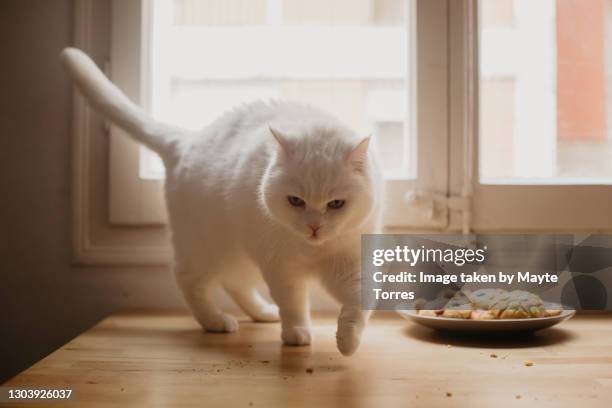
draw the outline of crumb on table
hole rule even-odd
[[[527,361],[523,364],[527,367],[530,367],[534,365],[535,364],[531,361]]]
[[[491,353],[490,356],[492,358],[498,358],[498,355],[495,353]]]

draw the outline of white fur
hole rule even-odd
[[[61,60],[83,93],[95,107],[161,156],[166,166],[166,197],[173,235],[177,281],[197,320],[208,331],[231,332],[239,328],[236,319],[218,309],[211,298],[211,290],[220,284],[255,321],[277,321],[280,313],[283,341],[290,345],[305,345],[311,342],[308,291],[309,282],[318,281],[343,305],[338,321],[337,344],[342,354],[349,355],[355,351],[369,314],[360,306],[360,234],[378,232],[380,226],[382,183],[380,172],[372,154],[368,152],[368,140],[356,135],[330,116],[315,109],[287,102],[253,103],[244,105],[224,115],[201,131],[189,133],[154,122],[110,83],[85,54],[75,49],[65,49]],[[262,275],[278,307],[268,302],[254,289]],[[289,205],[287,196],[298,196],[306,202],[305,208]],[[326,207],[330,200],[347,200],[343,208],[334,210]],[[320,229],[314,234],[308,224],[320,224]]]

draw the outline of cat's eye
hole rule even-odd
[[[294,196],[288,196],[288,200],[291,205],[297,207],[304,207],[305,205],[305,201],[298,197]]]
[[[327,203],[327,207],[330,209],[339,209],[343,207],[345,203],[345,200],[333,200]]]

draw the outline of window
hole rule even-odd
[[[384,221],[389,231],[548,231],[593,232],[612,231],[609,205],[612,201],[612,161],[610,157],[612,70],[611,56],[612,0],[382,0],[112,0],[109,75],[126,93],[160,119],[194,128],[202,126],[232,105],[252,99],[287,98],[310,103],[332,112],[363,134],[371,133],[384,159],[388,206]],[[166,221],[162,190],[163,168],[158,159],[114,128],[110,128],[108,213],[95,213],[108,224],[102,234],[78,217],[76,223],[86,236],[115,237],[127,254],[126,242],[146,242],[141,254],[158,254],[162,239],[149,240],[152,231],[162,231]],[[77,184],[76,208],[99,203],[100,195],[87,196],[90,186]],[[77,102],[77,129],[88,129],[87,110]],[[87,149],[77,149],[75,162],[87,164]],[[102,167],[82,168],[78,163],[76,177]],[[93,0],[79,0],[77,7],[93,7]],[[87,147],[87,139],[76,141]]]
[[[417,34],[415,1],[399,0],[320,1],[274,0],[259,1],[175,0],[113,1],[114,11],[111,72],[112,79],[125,90],[134,89],[129,96],[148,108],[155,118],[194,129],[202,127],[232,107],[249,100],[283,98],[311,104],[330,112],[364,135],[373,134],[376,147],[384,154],[383,166],[390,195],[386,225],[444,225],[447,221],[446,212],[422,211],[421,205],[405,198],[406,192],[416,190],[444,190],[446,183],[446,159],[439,163],[440,174],[431,175],[429,170],[418,171],[420,150],[432,152],[446,144],[445,114],[433,121],[422,121],[420,133],[413,112],[418,103],[433,119],[446,104],[446,49],[444,31],[424,30],[417,36],[431,47],[421,70],[416,69],[415,45]],[[116,225],[155,225],[165,223],[160,179],[164,178],[163,166],[155,154],[126,140],[122,131],[113,128],[111,162],[111,173],[110,222]],[[434,18],[443,4],[421,7],[422,18]],[[142,40],[137,44],[127,44],[126,35],[136,35]],[[428,80],[415,89],[417,71]],[[417,103],[418,95],[426,95],[426,102]],[[417,134],[429,135],[417,142]],[[138,163],[138,172],[132,171],[134,163]]]
[[[363,135],[374,134],[374,140],[382,151],[390,154],[390,159],[383,161],[384,170],[391,177],[399,178],[412,176],[409,165],[415,162],[408,159],[411,146],[407,123],[408,34],[407,13],[408,2],[402,0],[360,1],[236,0],[153,0],[150,32],[151,72],[151,111],[157,119],[197,130],[239,104],[260,99],[287,99],[313,105],[331,113]],[[150,158],[152,154],[143,149],[140,177],[163,178],[162,164]]]
[[[532,182],[578,183],[591,182],[609,184],[612,180],[612,133],[609,129],[612,117],[610,98],[612,71],[612,45],[609,25],[612,20],[612,3],[604,0],[588,0],[580,2],[568,0],[545,0],[534,2],[505,0],[481,1],[480,24],[480,70],[481,180],[485,182],[508,183],[517,178]]]
[[[473,201],[474,228],[491,230],[548,231],[598,231],[611,230],[612,222],[608,209],[612,196],[611,137],[610,126],[612,117],[611,82],[612,67],[610,33],[612,18],[612,2],[605,0],[586,0],[578,2],[567,0],[480,0],[478,4],[478,63],[479,111],[473,112],[479,124],[478,135],[479,150]]]

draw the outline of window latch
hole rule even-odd
[[[404,197],[407,203],[416,209],[422,211],[427,218],[434,220],[443,215],[446,215],[448,211],[458,211],[462,213],[466,211],[470,208],[470,202],[469,198],[458,195],[448,195],[440,193],[417,191],[419,190],[411,190],[406,193]]]

